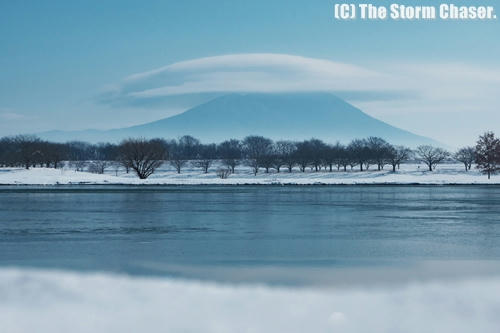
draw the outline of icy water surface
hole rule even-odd
[[[483,274],[500,275],[500,187],[488,186],[195,186],[178,187],[158,186],[147,187],[107,186],[59,186],[55,187],[0,187],[0,267],[36,267],[194,278],[236,282],[303,283],[346,283],[370,277],[372,281],[398,279]]]

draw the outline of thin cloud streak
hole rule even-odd
[[[0,119],[8,121],[27,120],[31,119],[33,118],[22,114],[21,114],[13,112],[8,109],[0,109]]]

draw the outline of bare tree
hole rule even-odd
[[[315,171],[317,172],[320,170],[321,166],[324,162],[325,158],[325,156],[328,150],[328,146],[322,141],[318,139],[314,139],[309,140],[309,144],[311,153],[311,164]]]
[[[294,153],[293,157],[301,172],[305,172],[306,168],[311,164],[313,159],[313,155],[312,148],[309,142],[310,141],[301,141],[303,142],[298,142],[296,145],[296,149]]]
[[[196,159],[198,157],[201,145],[200,141],[197,139],[189,135],[186,135],[179,138],[178,142],[178,146],[181,151],[185,159],[190,160]]]
[[[111,161],[111,166],[112,166],[115,173],[115,176],[118,176],[118,172],[120,171],[122,164],[121,162],[117,161],[113,161],[112,163]]]
[[[193,165],[202,169],[205,174],[208,173],[208,170],[213,163],[216,157],[216,145],[214,144],[210,144],[208,145],[200,145],[199,150],[198,156],[197,160],[193,161]]]
[[[264,158],[270,154],[271,154],[273,142],[269,139],[261,136],[247,136],[243,141],[243,145],[247,158],[246,164],[251,167],[255,176],[258,172],[259,168],[262,164]]]
[[[305,170],[309,165],[311,168],[311,170],[319,171],[324,163],[325,158],[325,154],[327,151],[328,146],[322,141],[318,139],[314,139],[307,140],[300,142],[295,143],[293,152],[290,158],[295,164],[299,166],[300,171],[305,172]]]
[[[168,162],[175,168],[177,173],[180,174],[183,167],[187,165],[188,162],[189,161],[178,157],[178,155],[172,154],[172,156],[170,160]]]
[[[48,167],[52,166],[56,169],[60,167],[64,159],[68,157],[68,152],[67,145],[61,144],[60,143],[42,142],[40,145],[41,156],[45,162],[45,166]]]
[[[416,151],[421,161],[425,163],[429,167],[429,171],[433,171],[435,166],[443,161],[450,155],[446,150],[428,145],[423,145],[418,147]]]
[[[384,167],[384,165],[388,163],[390,157],[390,153],[392,146],[383,139],[378,137],[369,137],[367,140],[367,146],[370,159],[377,165],[378,171],[381,171]]]
[[[281,153],[277,144],[278,143],[274,143],[272,149],[272,153],[270,156],[270,163],[271,167],[275,169],[279,174],[281,169],[281,168],[286,165],[285,162],[284,157]]]
[[[66,144],[68,151],[68,156],[69,160],[74,161],[83,161],[89,159],[90,151],[92,146],[88,143],[79,141],[70,141],[72,142],[67,142]]]
[[[397,146],[393,147],[391,146],[388,153],[388,159],[393,168],[392,172],[396,172],[396,167],[399,167],[400,164],[405,162],[411,158],[412,154],[412,150],[409,148],[402,146]]]
[[[41,141],[38,137],[29,135],[17,135],[13,140],[16,145],[18,158],[25,168],[28,169],[38,160],[40,159],[41,153],[40,147]]]
[[[182,145],[181,145],[173,139],[169,144],[169,164],[173,166],[176,170],[176,171],[179,175],[181,173],[181,169],[188,163],[188,159]]]
[[[333,166],[337,160],[338,156],[338,153],[337,146],[329,145],[327,145],[324,150],[323,152],[323,156],[322,160],[326,171],[327,167],[330,173],[333,171]]]
[[[223,142],[217,146],[217,152],[221,160],[222,164],[229,168],[233,174],[235,172],[235,168],[240,162],[242,158],[242,145],[240,141],[235,139],[231,139]]]
[[[217,176],[221,179],[227,179],[231,173],[231,170],[228,168],[218,168],[216,172]]]
[[[277,141],[274,148],[276,153],[280,159],[280,164],[285,166],[291,174],[294,165],[296,164],[294,154],[297,149],[296,143],[291,141],[287,141],[281,140],[283,141]]]
[[[117,159],[118,154],[118,150],[117,146],[112,144],[106,143],[100,143],[93,146],[92,159],[92,161],[88,163],[87,170],[92,173],[104,174],[105,170],[112,165],[111,161]]]
[[[199,140],[189,135],[181,136],[178,141],[173,140],[168,144],[169,148],[169,163],[175,167],[176,171],[180,174],[182,168],[188,164],[189,160],[193,160],[198,159],[200,151],[201,144]]]
[[[110,166],[110,162],[101,160],[96,160],[89,163],[87,168],[88,172],[93,173],[100,174],[104,174],[106,168]]]
[[[167,156],[167,151],[163,140],[157,139],[149,140],[143,139],[129,139],[122,141],[119,147],[121,157],[120,160],[136,172],[137,176],[141,179],[147,179],[150,175],[154,173],[156,169],[162,165]]]
[[[207,174],[209,169],[213,162],[213,160],[209,159],[200,159],[202,160],[198,160],[192,161],[192,166],[202,169],[203,173]]]
[[[490,180],[491,174],[497,173],[500,169],[500,139],[496,138],[493,132],[487,132],[480,136],[477,142],[475,152],[477,167],[483,174],[487,174]]]
[[[269,169],[272,168],[276,168],[278,173],[282,164],[280,159],[277,155],[273,153],[272,146],[270,150],[270,151],[263,155],[259,157],[258,162],[258,166],[263,168],[265,169],[265,173],[269,173]]]
[[[132,167],[129,160],[125,159],[125,155],[124,157],[122,154],[120,154],[117,159],[119,164],[124,167],[126,174],[129,174],[131,167]]]
[[[14,141],[13,138],[8,137],[4,137],[0,139],[0,166],[3,167],[10,166],[14,166],[16,163],[16,146]]]
[[[349,149],[343,145],[338,142],[332,147],[335,151],[335,158],[334,160],[337,166],[338,171],[342,167],[344,172],[347,172],[347,166],[351,165],[350,164],[352,159],[352,155]]]
[[[465,167],[465,171],[469,171],[471,168],[472,164],[475,160],[475,155],[476,155],[474,147],[463,147],[456,152],[453,157],[458,161],[462,162],[463,163]]]
[[[355,139],[349,144],[347,148],[349,152],[352,157],[351,162],[351,168],[358,163],[360,167],[360,171],[364,171],[363,166],[366,165],[368,169],[370,156],[368,147],[367,146],[367,141],[364,139]]]
[[[94,151],[94,155],[95,157],[93,159],[109,161],[117,160],[119,155],[119,149],[117,145],[109,143],[99,143],[93,147]]]

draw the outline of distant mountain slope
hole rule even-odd
[[[287,93],[285,94],[233,94],[217,98],[174,116],[145,124],[126,128],[103,131],[94,130],[71,132],[54,131],[43,133],[42,137],[59,141],[74,139],[85,140],[93,142],[104,140],[117,141],[127,137],[157,137],[174,138],[187,134],[194,136],[205,142],[218,142],[230,138],[242,138],[248,135],[261,135],[275,139],[289,139],[300,140],[314,137],[329,142],[346,142],[354,138],[361,138],[371,136],[379,136],[392,143],[413,146],[420,144],[438,144],[432,140],[395,127],[369,116],[357,108],[331,94],[325,93]]]

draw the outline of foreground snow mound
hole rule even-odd
[[[217,165],[206,174],[195,168],[186,168],[179,174],[166,165],[146,180],[140,180],[132,173],[127,174],[123,171],[109,170],[104,174],[94,174],[86,172],[77,172],[67,169],[33,168],[29,170],[8,168],[0,168],[0,184],[7,185],[45,185],[68,184],[137,184],[194,185],[203,184],[207,185],[228,184],[236,185],[241,184],[253,184],[257,185],[276,184],[296,184],[301,185],[324,184],[436,184],[500,184],[500,176],[493,176],[490,180],[476,170],[465,172],[462,165],[456,164],[439,165],[434,172],[429,172],[424,165],[413,164],[401,165],[401,169],[394,173],[389,170],[360,172],[356,170],[345,172],[340,171],[328,172],[324,170],[317,172],[310,171],[302,172],[295,170],[291,173],[284,171],[279,173],[273,172],[268,173],[260,172],[255,177],[248,167],[241,167],[236,170],[235,174],[231,174],[228,179],[219,179],[216,174]]]
[[[404,332],[408,333],[433,332],[498,332],[500,321],[498,314],[500,310],[500,279],[474,280],[460,282],[413,285],[392,289],[323,289],[287,289],[262,286],[233,286],[165,279],[132,278],[124,276],[10,269],[0,269],[0,320],[3,332],[108,332],[346,332]]]

